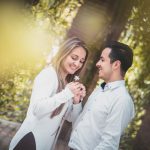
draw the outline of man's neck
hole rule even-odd
[[[120,76],[116,76],[116,77],[110,79],[104,82],[108,83],[117,81],[124,80],[124,77]]]

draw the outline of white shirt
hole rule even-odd
[[[73,93],[67,87],[61,91],[62,92],[57,93],[58,84],[58,80],[56,72],[52,66],[49,66],[41,71],[37,76],[35,79],[29,106],[26,117],[20,128],[17,132],[15,136],[13,138],[10,144],[9,150],[12,150],[24,136],[30,132],[32,132],[35,140],[36,146],[36,150],[53,150],[55,146],[56,141],[62,126],[64,119],[66,119],[69,121],[74,122],[77,117],[81,111],[83,107],[79,104],[73,105],[72,101]],[[60,114],[52,118],[50,117],[53,111],[64,102],[65,104]]]
[[[83,111],[75,123],[71,137],[69,143],[69,147],[70,147],[76,150],[117,150],[119,146],[120,137],[124,130],[127,126],[134,116],[134,107],[132,99],[129,94],[125,87],[125,84],[123,80],[119,81],[117,81],[110,83],[107,84],[103,90],[101,86],[95,89],[89,98],[85,106]]]

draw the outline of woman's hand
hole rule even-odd
[[[78,94],[80,92],[81,86],[80,88],[80,83],[78,82],[71,82],[66,85],[71,91],[74,95],[74,96]]]
[[[73,103],[76,104],[81,103],[79,102],[83,101],[83,97],[84,98],[86,94],[86,90],[84,85],[82,84],[80,84],[80,89],[79,93],[76,94],[73,99]]]
[[[76,104],[80,103],[80,101],[82,101],[86,94],[86,90],[84,85],[78,82],[71,82],[67,84],[67,87],[71,90],[74,95],[73,99],[73,103]]]

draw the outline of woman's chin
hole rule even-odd
[[[71,75],[75,73],[77,71],[75,70],[72,70],[68,71],[68,74],[72,74]]]

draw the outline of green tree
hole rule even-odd
[[[0,25],[0,65],[1,69],[0,78],[0,117],[6,119],[13,121],[22,122],[25,116],[29,102],[34,76],[45,66],[46,62],[46,58],[50,51],[53,53],[53,49],[63,40],[66,35],[67,30],[71,24],[72,20],[75,16],[78,9],[82,3],[75,0],[62,0],[58,1],[52,0],[41,0],[39,1],[16,1],[16,3],[13,1],[8,3],[8,1],[1,3],[0,8],[0,18],[1,16]]]
[[[132,10],[132,13],[126,25],[126,27],[123,33],[122,34],[121,41],[123,41],[131,45],[134,50],[134,63],[128,75],[128,83],[130,91],[133,95],[136,108],[136,116],[135,120],[130,129],[130,133],[131,137],[132,137],[130,143],[134,139],[135,139],[134,143],[132,142],[133,146],[129,149],[142,150],[148,150],[150,146],[149,143],[150,136],[149,138],[150,129],[148,123],[149,125],[149,111],[150,105],[149,101],[150,97],[150,85],[149,87],[150,81],[150,65],[149,67],[150,59],[149,55],[150,51],[150,27],[149,29],[150,23],[150,10],[148,6],[150,3],[148,0],[140,1],[141,0],[136,0],[136,1]]]

